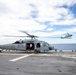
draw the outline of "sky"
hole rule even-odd
[[[19,31],[21,30],[26,31],[31,34],[38,36],[39,36],[39,40],[45,41],[51,44],[58,43],[76,43],[76,0],[0,0],[0,44],[10,43],[20,39],[24,39],[26,38],[16,37],[5,37],[2,35],[6,35],[21,36],[25,36],[27,35]],[[72,39],[68,39],[54,38],[50,38],[53,37],[60,36],[68,32],[71,33],[73,35]]]

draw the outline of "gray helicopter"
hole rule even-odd
[[[67,39],[71,39],[73,35],[67,32],[68,33],[63,34],[62,36],[56,37],[49,37],[52,38],[56,38]]]
[[[74,35],[68,33],[68,32],[62,36],[61,35],[61,39],[66,39],[64,38],[72,39],[70,38]]]
[[[34,35],[29,34],[25,31],[19,31],[22,32],[28,35],[26,36],[11,36],[5,35],[5,37],[30,37],[30,39],[26,40],[22,40],[20,39],[19,41],[15,41],[15,42],[10,44],[0,45],[0,50],[1,48],[0,52],[5,49],[6,50],[15,50],[26,51],[30,51],[28,52],[32,51],[36,53],[45,52],[51,50],[55,50],[55,48],[51,46],[51,45],[44,41],[41,41],[35,38],[39,37]]]

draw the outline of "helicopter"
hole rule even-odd
[[[62,36],[54,37],[49,37],[52,38],[56,38],[67,39],[71,39],[71,38],[73,35],[67,32],[68,33],[63,34]]]
[[[63,39],[67,38],[72,39],[70,38],[74,35],[68,33],[68,32],[62,36],[61,35],[61,39]]]
[[[28,33],[25,31],[19,31],[28,35],[26,36],[13,36],[5,35],[5,37],[30,37],[30,39],[24,40],[26,39],[22,40],[21,39],[18,41],[16,41],[13,43],[2,45],[0,45],[0,50],[1,48],[0,52],[3,52],[1,51],[5,49],[8,50],[16,50],[20,51],[18,50],[23,51],[30,51],[28,52],[33,51],[35,53],[45,52],[50,50],[54,50],[56,49],[49,44],[47,42],[36,39],[38,36],[32,35]]]

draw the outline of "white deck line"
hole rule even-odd
[[[76,57],[72,56],[61,56],[67,58],[71,58],[76,59]]]
[[[8,60],[13,62],[16,61],[17,61],[21,59],[25,58],[29,56],[30,56],[35,54],[28,54],[30,55],[25,55],[14,59]]]

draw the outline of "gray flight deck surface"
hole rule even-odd
[[[75,55],[76,57],[76,52],[53,52],[41,53],[37,54],[31,53],[20,52],[16,51],[18,52],[14,51],[2,51],[4,52],[0,53],[0,75],[76,75],[76,60]]]

